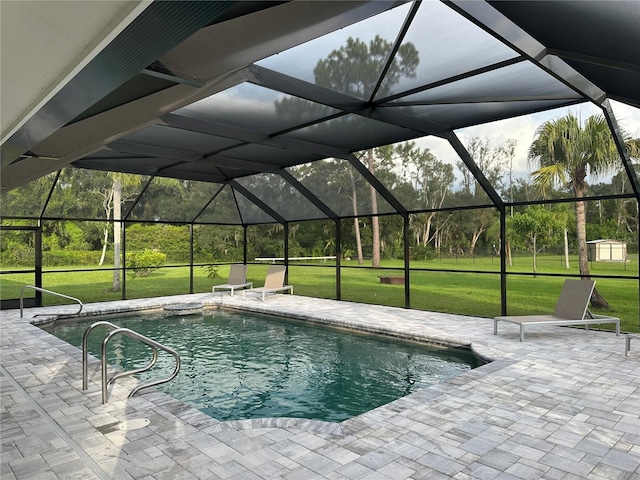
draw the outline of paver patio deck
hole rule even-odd
[[[99,383],[93,382],[86,393],[81,390],[81,352],[31,324],[34,315],[52,315],[76,310],[75,305],[28,309],[21,320],[17,310],[2,311],[0,384],[1,402],[1,479],[272,479],[495,479],[640,479],[640,353],[624,356],[624,339],[613,333],[562,327],[543,327],[530,331],[524,343],[518,341],[518,326],[504,326],[498,336],[493,335],[492,319],[470,317],[278,294],[264,302],[219,294],[200,294],[85,305],[84,313],[93,314],[193,302],[272,313],[406,337],[458,345],[470,345],[476,353],[494,361],[445,382],[429,387],[362,415],[337,424],[297,419],[266,419],[220,422],[155,390],[130,399],[126,396],[135,379],[119,381],[111,390],[109,403],[102,406]],[[122,430],[125,421],[149,419],[147,427]]]

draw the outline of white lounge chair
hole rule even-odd
[[[520,342],[524,341],[524,332],[525,326],[550,325],[566,326],[571,325],[584,325],[586,330],[591,324],[614,323],[616,327],[616,335],[620,335],[620,318],[593,314],[587,309],[595,284],[594,280],[578,280],[566,279],[552,315],[499,316],[494,318],[494,335],[498,334],[498,321],[506,322],[520,325]]]
[[[280,265],[270,265],[267,270],[264,286],[247,290],[243,290],[243,299],[245,299],[247,292],[261,294],[262,301],[264,301],[268,293],[275,293],[287,291],[291,294],[293,294],[293,286],[289,285],[284,285],[286,272],[286,266]]]
[[[240,289],[251,288],[254,284],[251,282],[247,282],[247,264],[231,264],[230,271],[227,283],[213,286],[212,289],[212,294],[217,290],[229,290],[232,297],[235,290]]]

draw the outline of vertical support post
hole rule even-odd
[[[243,223],[243,263],[247,265],[247,225]]]
[[[194,227],[192,222],[189,226],[190,230],[190,286],[189,293],[192,294],[194,293]]]
[[[411,309],[410,298],[410,259],[409,236],[409,215],[405,214],[403,217],[403,230],[404,252],[404,275],[405,283],[404,281],[405,299],[405,309]]]
[[[289,277],[289,223],[285,221],[284,226],[284,264],[286,268],[285,279],[285,284],[289,283],[288,279]]]
[[[126,222],[122,222],[122,226],[121,230],[122,234],[121,250],[122,260],[121,265],[122,273],[121,284],[122,294],[121,296],[122,300],[126,300],[126,239]],[[118,219],[114,221],[119,221]]]
[[[52,183],[46,199],[39,214],[35,236],[34,281],[36,287],[43,288],[42,281],[42,266],[43,262],[42,247],[42,220],[53,194],[61,174],[62,170],[58,170]],[[35,292],[35,306],[42,306],[42,292],[37,290]]]
[[[506,258],[506,245],[507,241],[506,236],[506,209],[504,204],[498,206],[500,218],[500,280],[501,302],[501,316],[507,315],[507,305]]]
[[[341,221],[339,218],[335,220],[335,244],[336,266],[336,299],[341,301]]]
[[[42,281],[43,258],[42,251],[42,229],[41,220],[38,220],[38,225],[35,231],[35,265],[34,276],[35,286],[39,288],[43,288]],[[35,306],[42,306],[42,292],[36,289],[35,294]]]

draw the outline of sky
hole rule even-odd
[[[601,113],[600,109],[590,103],[576,106],[543,112],[462,129],[455,132],[466,147],[472,138],[477,137],[488,139],[492,147],[504,145],[508,139],[515,139],[517,143],[514,161],[514,174],[522,176],[527,175],[530,170],[527,160],[527,152],[535,137],[536,128],[547,121],[564,116],[570,112],[583,121],[590,116]],[[640,138],[640,109],[618,102],[611,101],[612,108],[617,121],[621,128],[630,134],[632,138]],[[441,160],[454,164],[458,158],[447,142],[437,139],[428,138],[417,140],[416,144],[422,148],[429,148],[433,154]]]

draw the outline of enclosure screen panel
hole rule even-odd
[[[529,101],[555,99],[573,100],[581,99],[577,93],[539,68],[528,62],[521,62],[500,69],[491,71],[433,88],[401,98],[392,102],[397,103],[408,102],[434,104],[439,103],[468,103],[485,102],[490,98],[496,102],[522,99]]]
[[[347,27],[341,29],[260,61],[257,64],[332,90],[363,100],[369,99],[383,71],[384,66],[409,10],[409,5],[403,5]]]
[[[376,96],[376,100],[421,86],[448,78],[515,57],[518,55],[491,35],[466,20],[441,2],[422,2],[400,48],[399,53],[406,49],[414,50],[417,61],[413,68],[406,68],[401,72],[397,66],[402,64],[398,54],[395,61],[396,68],[391,68],[384,83],[386,88],[380,90]]]
[[[239,192],[234,190],[235,195],[243,224],[277,223],[277,221],[266,212]]]
[[[238,179],[238,183],[249,190],[250,192],[288,221],[307,219],[316,219],[327,217],[317,207],[306,198],[292,185],[285,180],[281,176],[274,174],[260,174]]]
[[[170,179],[156,177],[149,185],[132,210],[128,218],[130,220],[160,221],[171,222],[192,222],[205,207],[219,189],[219,185],[212,183]]]
[[[450,128],[459,128],[473,125],[490,120],[505,118],[515,113],[527,113],[531,108],[550,109],[567,104],[565,100],[547,100],[543,101],[521,101],[499,102],[483,102],[464,104],[450,104],[418,105],[391,108],[405,114],[411,115],[423,120],[431,122],[437,122]]]
[[[407,129],[356,115],[350,114],[285,134],[284,136],[313,143],[324,144],[352,151],[364,150],[383,144],[412,139],[421,135],[420,133]]]
[[[138,175],[90,170],[70,167],[63,170],[52,194],[44,214],[44,218],[104,219],[123,218],[130,205],[140,194],[148,177]],[[115,199],[120,198],[120,203]]]
[[[201,155],[231,147],[240,143],[239,141],[198,132],[175,128],[162,125],[154,125],[123,138],[123,141],[145,145],[155,145],[183,151],[196,153]]]
[[[352,166],[347,160],[328,159],[288,169],[290,173],[334,212],[341,216],[351,216],[370,215],[376,213],[392,213],[396,210],[381,196],[376,191],[377,211],[373,209],[371,201],[372,195],[372,186]]]
[[[208,206],[204,210],[201,215],[195,221],[204,223],[211,222],[226,224],[233,224],[238,225],[242,223],[232,188],[227,185],[218,192]]]
[[[274,133],[304,123],[336,113],[335,109],[249,83],[243,83],[229,89],[193,103],[176,111],[178,114],[203,120],[235,126],[248,130],[265,133]]]
[[[36,180],[14,189],[7,191],[3,191],[0,197],[0,201],[2,208],[2,216],[14,216],[39,217],[42,212],[54,181],[56,177],[56,173],[51,173]]]
[[[276,165],[281,166],[289,166],[319,160],[324,157],[315,154],[257,144],[250,144],[224,151],[224,156],[227,157]]]

